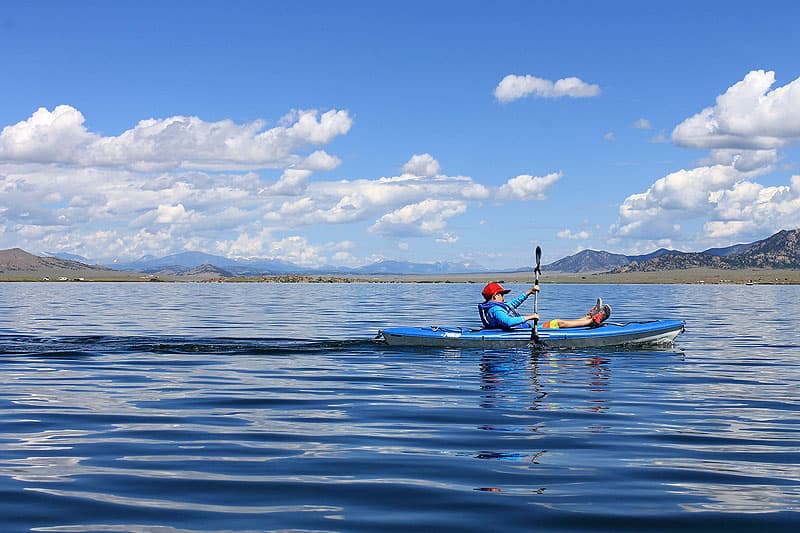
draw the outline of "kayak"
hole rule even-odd
[[[605,323],[598,327],[560,328],[561,329],[538,328],[538,337],[549,348],[586,348],[612,346],[655,345],[670,345],[685,329],[685,322],[678,320],[653,320],[622,323]],[[471,348],[505,348],[528,347],[531,343],[531,328],[524,328],[508,331],[496,329],[475,329],[460,327],[449,327],[432,326],[428,327],[391,327],[380,330],[377,338],[390,345],[397,346],[464,347]]]

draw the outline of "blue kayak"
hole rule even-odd
[[[678,320],[655,320],[649,321],[618,323],[607,322],[598,327],[563,328],[559,329],[538,328],[538,338],[551,348],[579,348],[613,346],[654,345],[670,345],[678,335],[685,330],[685,322]],[[379,331],[379,338],[390,345],[406,346],[459,347],[487,348],[526,347],[531,343],[531,328],[525,328],[508,331],[496,329],[475,329],[460,327],[431,327],[389,327]]]

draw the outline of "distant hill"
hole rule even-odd
[[[751,268],[782,268],[795,269],[800,268],[800,247],[798,243],[800,239],[800,229],[793,230],[783,230],[768,238],[757,242],[743,252],[728,257],[737,259]]]
[[[583,273],[602,272],[626,265],[631,262],[627,256],[603,251],[588,250],[584,250],[573,255],[561,259],[543,267],[546,271],[551,271],[575,273]]]
[[[181,276],[197,279],[224,278],[235,277],[232,273],[228,271],[210,264],[204,264],[182,272]]]
[[[47,252],[45,257],[53,257],[67,260],[80,262],[86,264],[91,264],[92,261],[82,256],[74,254],[64,253],[55,253]]]
[[[0,251],[0,274],[5,278],[42,278],[47,277],[72,279],[90,276],[108,277],[116,273],[113,269],[95,265],[89,265],[81,262],[53,257],[42,257],[31,254],[19,248],[14,248]]]
[[[632,256],[612,253],[604,251],[584,250],[573,255],[561,259],[544,267],[546,270],[567,273],[591,273],[606,272],[629,264],[633,262],[642,262],[667,255],[683,254],[684,252],[662,248],[649,254]]]
[[[800,269],[800,229],[793,230],[783,230],[766,239],[747,245],[737,245],[728,249],[711,249],[715,251],[722,250],[724,255],[715,255],[709,252],[674,254],[670,254],[640,262],[634,261],[627,265],[616,268],[612,271],[617,273],[636,272],[651,272],[702,267],[722,269],[768,268],[781,269]]]
[[[653,259],[667,255],[678,255],[688,253],[676,250],[671,250],[662,248],[648,254],[631,256],[627,256],[630,261],[637,261],[639,262],[648,260]]]
[[[732,246],[721,248],[711,248],[704,251],[701,253],[718,256],[727,256],[743,252],[752,247],[754,243],[750,243],[746,244],[737,244]]]

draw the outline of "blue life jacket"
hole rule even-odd
[[[499,306],[506,311],[509,315],[517,317],[522,316],[517,310],[505,302],[488,301],[478,305],[479,314],[484,327],[488,329],[502,329],[510,332],[513,328],[510,328],[502,324],[495,320],[494,314],[489,315],[489,310],[493,307]],[[522,323],[526,325],[528,323]]]

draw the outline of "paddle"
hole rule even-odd
[[[538,287],[539,281],[539,277],[541,273],[540,263],[541,261],[541,248],[537,245],[535,252],[536,265],[534,269],[535,278],[534,285]],[[538,317],[534,318],[531,336],[531,341],[536,345],[544,345],[544,342],[538,337]],[[534,293],[534,313],[538,315],[538,291]]]

